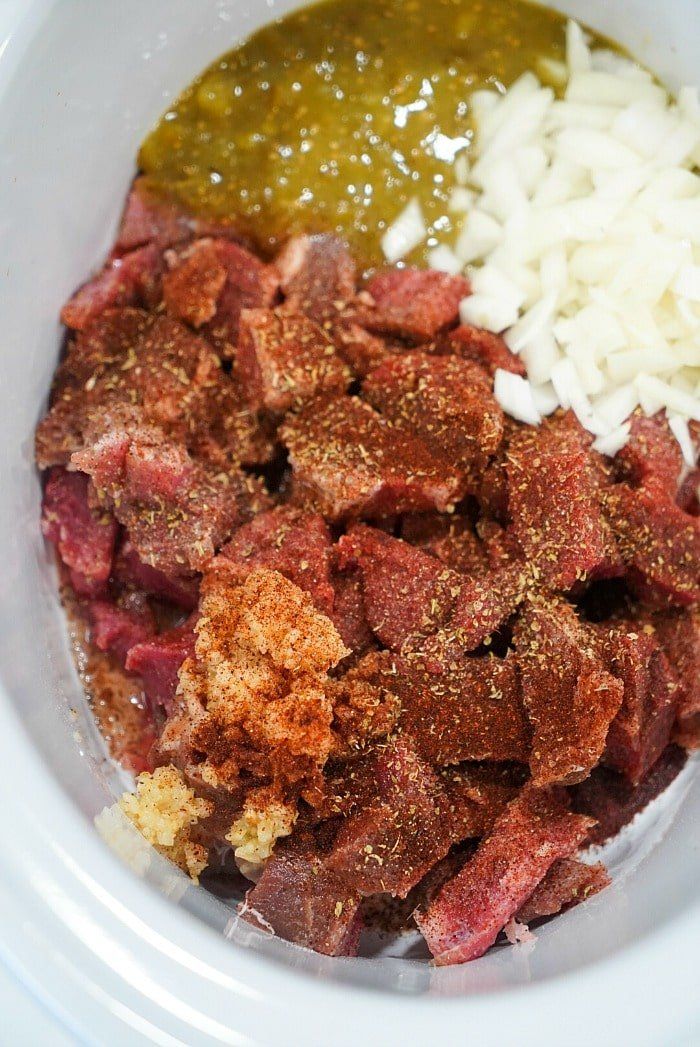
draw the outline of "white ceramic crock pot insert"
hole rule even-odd
[[[609,853],[616,884],[604,894],[539,930],[535,948],[500,949],[472,965],[440,970],[406,959],[326,959],[239,927],[226,905],[190,885],[162,860],[145,861],[140,881],[112,855],[93,830],[92,817],[121,790],[120,775],[106,759],[70,662],[51,564],[38,530],[39,484],[32,462],[32,433],[45,399],[60,348],[59,308],[69,293],[102,258],[111,241],[140,140],[171,99],[199,70],[257,26],[295,5],[285,0],[0,0],[0,297],[2,326],[0,388],[0,745],[4,837],[0,855],[0,955],[79,1036],[99,1042],[337,1044],[454,1041],[483,1044],[672,1042],[695,1027],[697,980],[700,785],[695,764]],[[672,86],[696,79],[700,39],[697,0],[574,0],[556,5],[622,41]]]

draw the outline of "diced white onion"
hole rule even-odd
[[[461,185],[456,185],[451,192],[448,207],[449,211],[456,214],[467,213],[473,206],[475,199],[475,193],[471,190]]]
[[[480,294],[476,293],[463,300],[460,306],[460,318],[462,323],[484,328],[495,333],[500,333],[513,324],[518,317],[518,308],[494,295]]]
[[[629,422],[626,422],[605,435],[597,437],[592,445],[593,449],[606,456],[613,457],[625,446],[628,440],[631,426]]]
[[[398,217],[386,230],[381,241],[382,250],[388,262],[394,263],[402,259],[421,243],[427,235],[427,231],[421,207],[417,198],[413,198]]]
[[[586,37],[578,23],[573,20],[569,20],[566,29],[566,60],[570,75],[586,72],[591,69],[591,57]]]
[[[677,440],[683,455],[684,462],[690,469],[695,466],[697,459],[697,453],[691,437],[687,419],[680,415],[676,414],[668,414],[668,423],[670,428]]]
[[[552,414],[560,406],[558,398],[551,383],[547,382],[540,385],[532,385],[532,394],[536,408],[543,417]]]
[[[463,264],[460,259],[448,246],[443,244],[432,249],[428,254],[428,263],[430,268],[444,272],[453,275],[459,274],[463,268]]]
[[[639,401],[638,393],[633,382],[619,387],[606,395],[598,398],[595,402],[594,407],[596,414],[612,427],[617,428],[630,416],[637,406]]]
[[[535,403],[532,386],[528,380],[518,375],[501,369],[497,369],[494,378],[494,396],[505,412],[517,420],[530,424],[537,424],[542,420]]]

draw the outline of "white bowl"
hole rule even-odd
[[[286,0],[5,0],[0,7],[0,211],[2,338],[0,497],[0,741],[4,839],[0,860],[0,955],[81,1040],[100,1043],[369,1044],[464,1042],[519,1045],[696,1042],[700,1012],[697,987],[700,779],[693,763],[670,790],[612,850],[613,888],[540,930],[535,948],[499,949],[474,964],[443,970],[401,959],[326,959],[237,927],[229,908],[186,882],[161,860],[153,860],[139,879],[108,850],[93,828],[92,818],[120,790],[119,775],[106,760],[70,662],[52,568],[38,529],[39,483],[32,464],[32,433],[44,403],[62,338],[57,319],[61,302],[103,255],[112,236],[140,139],[171,98],[193,75],[242,35],[292,5]],[[697,0],[574,0],[559,6],[621,40],[673,86],[696,77],[700,39]]]

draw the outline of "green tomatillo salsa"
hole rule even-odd
[[[430,234],[422,250],[431,248],[431,234],[444,239],[456,221],[446,205],[454,182],[453,159],[468,150],[473,133],[468,99],[474,90],[485,87],[501,90],[528,69],[551,82],[564,56],[566,18],[553,10],[519,0],[329,0],[294,12],[266,26],[214,63],[184,91],[142,144],[139,161],[151,187],[200,214],[233,221],[266,253],[291,234],[311,230],[336,231],[347,239],[356,254],[368,265],[381,259],[381,233],[411,198],[419,198]]]

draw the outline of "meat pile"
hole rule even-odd
[[[464,278],[409,268],[379,272],[361,289],[352,257],[328,234],[295,238],[270,262],[261,260],[225,228],[207,227],[148,194],[136,181],[109,262],[63,308],[69,339],[36,440],[37,463],[45,473],[43,528],[90,623],[93,643],[141,680],[158,740],[140,772],[173,767],[200,804],[187,838],[213,863],[230,848],[257,879],[243,906],[245,917],[289,940],[328,954],[353,955],[368,911],[384,898],[399,899],[439,965],[480,957],[514,921],[533,921],[568,908],[608,884],[604,868],[579,861],[578,849],[611,836],[673,779],[700,735],[700,527],[696,475],[684,475],[678,445],[661,417],[635,416],[629,443],[613,462],[599,456],[573,414],[559,412],[535,429],[506,418],[493,396],[494,372],[523,369],[499,337],[458,324],[458,304],[470,291]]]

